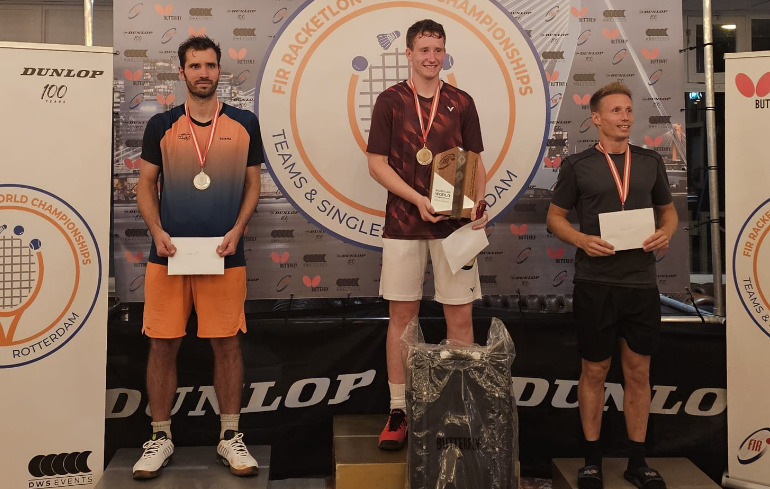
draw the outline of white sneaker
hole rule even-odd
[[[240,476],[254,475],[258,473],[258,463],[250,454],[246,446],[243,441],[243,433],[236,432],[232,430],[228,430],[224,433],[227,438],[220,441],[217,448],[218,460],[224,465],[229,467],[232,474]]]
[[[142,456],[133,467],[133,479],[150,479],[159,475],[161,469],[167,465],[171,461],[171,457],[174,451],[174,445],[172,441],[166,437],[165,432],[155,432],[149,441],[143,444],[144,452]]]

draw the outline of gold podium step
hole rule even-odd
[[[668,489],[721,489],[718,485],[699,469],[687,458],[647,458],[648,465],[658,471],[664,479]],[[577,489],[577,472],[584,464],[584,458],[552,459],[553,489]],[[627,465],[627,458],[604,458],[603,463],[604,489],[635,489],[634,485],[622,478]]]
[[[374,415],[342,415],[334,417],[333,426],[334,474],[335,489],[405,489],[407,480],[406,458],[407,454],[406,448],[396,452],[380,450],[378,446],[378,437],[387,420],[388,414]]]

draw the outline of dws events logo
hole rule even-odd
[[[762,428],[749,435],[741,444],[738,451],[737,457],[739,464],[747,465],[756,461],[764,455],[770,443],[770,428]]]
[[[513,17],[493,0],[478,0],[453,4],[439,4],[383,0],[342,0],[332,3],[311,1],[287,19],[270,47],[260,74],[256,111],[263,122],[263,140],[272,176],[282,192],[306,218],[338,238],[374,250],[380,248],[387,192],[369,176],[365,153],[372,109],[377,96],[388,87],[410,77],[410,67],[405,55],[405,33],[412,19],[431,18],[444,25],[449,40],[440,79],[473,95],[483,125],[489,211],[492,221],[508,209],[529,184],[541,161],[549,124],[549,98],[539,53]],[[439,107],[440,114],[453,108]]]
[[[16,367],[28,364],[50,355],[66,344],[86,323],[95,305],[101,282],[101,262],[100,253],[92,231],[79,213],[67,203],[49,192],[25,185],[0,184],[0,276],[3,280],[0,295],[0,368]]]
[[[28,465],[28,472],[34,478],[29,480],[29,487],[57,487],[80,486],[93,483],[92,469],[88,465],[88,461],[91,451],[65,453],[33,456]]]
[[[748,218],[740,229],[733,252],[733,277],[735,289],[746,311],[754,322],[766,335],[770,337],[770,303],[767,298],[767,292],[770,282],[770,246],[763,243],[770,230],[770,198],[761,204]]]

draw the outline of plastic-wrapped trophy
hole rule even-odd
[[[493,318],[486,346],[448,341],[435,345],[425,343],[417,319],[412,320],[402,338],[402,349],[407,375],[408,452],[409,488],[417,489],[518,489],[518,425],[511,373],[511,367],[515,354],[513,342],[504,325],[499,319]]]

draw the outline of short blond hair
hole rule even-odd
[[[628,86],[621,82],[613,82],[602,87],[592,95],[589,103],[591,112],[598,112],[600,101],[607,96],[617,94],[622,94],[627,96],[632,100],[632,93]]]

